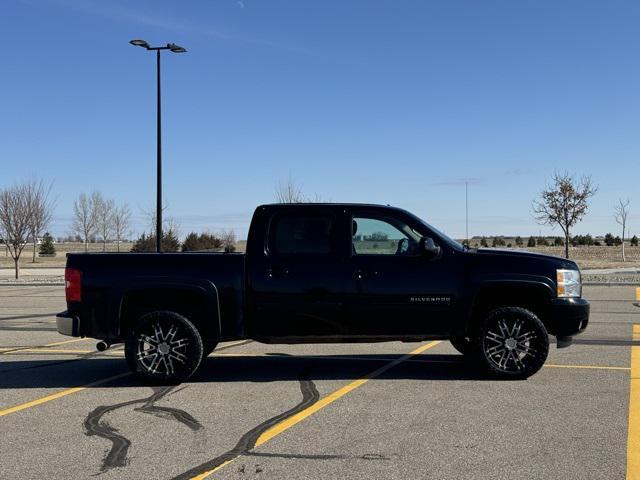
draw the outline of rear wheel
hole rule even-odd
[[[489,312],[485,318],[474,343],[474,349],[480,363],[484,367],[492,374],[500,378],[511,379],[524,379],[536,373],[543,365],[548,355],[549,343],[547,330],[538,317],[531,311],[518,307],[502,307]]]
[[[174,384],[182,382],[189,378],[198,368],[203,356],[203,345],[201,337],[196,327],[185,317],[175,312],[167,311],[156,311],[144,315],[137,320],[125,343],[125,355],[130,369],[136,377],[147,383],[158,384]]]

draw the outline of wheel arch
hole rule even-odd
[[[506,307],[522,307],[534,313],[542,322],[549,331],[552,327],[550,311],[553,292],[550,286],[546,282],[531,280],[509,281],[487,281],[480,285],[473,295],[467,317],[466,327],[467,333],[487,313],[495,308]]]
[[[217,286],[212,282],[204,282],[156,281],[145,280],[130,286],[122,294],[119,307],[118,337],[125,338],[136,319],[148,312],[162,310],[174,311],[188,318],[197,328],[203,339],[219,339],[221,332],[220,300]]]

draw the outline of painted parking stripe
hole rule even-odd
[[[255,448],[265,443],[322,409],[354,390],[361,386],[370,380],[379,376],[392,368],[408,359],[425,351],[441,343],[441,341],[432,341],[390,362],[365,376],[346,385],[319,400],[312,405],[268,429],[258,438],[254,447]],[[202,480],[234,461],[238,457],[234,457],[215,468],[193,477],[192,480]]]
[[[627,453],[627,471],[626,476],[627,480],[640,480],[640,346],[631,346],[631,353],[630,391],[629,404]],[[633,340],[640,340],[640,325],[633,325]]]
[[[77,338],[75,339],[67,340],[58,342],[50,343],[45,345],[39,346],[31,346],[12,348],[5,349],[5,350],[0,352],[0,355],[26,350],[43,349],[50,347],[83,341],[87,340],[91,340],[87,338]]]
[[[59,392],[46,396],[21,404],[0,411],[0,417],[21,411],[33,407],[85,390],[88,388],[95,387],[109,382],[118,379],[131,375],[131,372],[126,372],[109,377],[84,385],[63,390]]]

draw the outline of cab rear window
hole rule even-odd
[[[271,235],[270,250],[275,253],[289,255],[293,254],[308,255],[330,255],[333,251],[334,219],[328,215],[303,216],[299,215],[286,215],[275,218],[270,229]]]

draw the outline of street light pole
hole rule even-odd
[[[156,223],[156,252],[161,253],[162,227],[162,164],[161,141],[161,93],[160,70],[160,49],[156,50],[157,68],[157,189],[156,210],[157,214]]]
[[[156,211],[156,252],[161,253],[162,229],[162,163],[161,140],[161,83],[160,50],[169,50],[174,53],[183,53],[187,50],[175,44],[170,43],[162,47],[151,47],[145,40],[131,40],[130,43],[135,46],[139,46],[151,51],[156,51],[157,77],[157,188]]]
[[[469,245],[469,241],[468,220],[468,181],[465,181],[465,215],[466,235],[466,241],[468,247]]]

